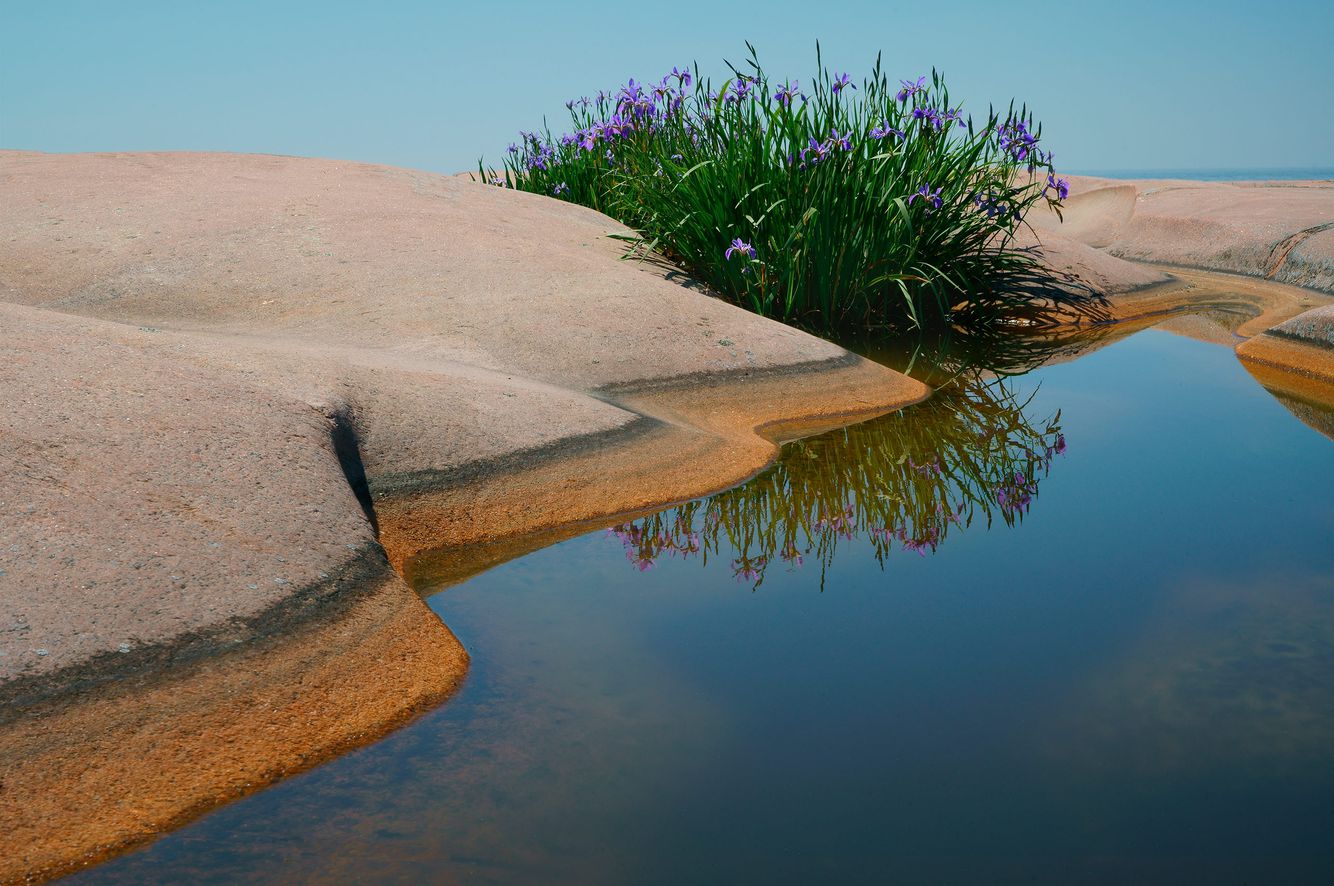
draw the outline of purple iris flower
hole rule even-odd
[[[832,89],[834,94],[839,94],[843,88],[851,88],[855,90],[856,86],[851,81],[850,77],[846,72],[836,76],[832,83]]]
[[[1011,120],[1004,125],[998,135],[998,140],[1001,150],[1009,154],[1013,160],[1021,162],[1028,158],[1036,149],[1037,138],[1028,132],[1026,125],[1023,121]]]
[[[643,94],[641,86],[631,77],[628,82],[621,90],[618,96],[621,101],[633,104],[642,100]]]
[[[725,259],[730,261],[734,254],[744,254],[753,260],[756,256],[756,250],[752,245],[736,237],[725,251]]]
[[[794,98],[799,95],[799,85],[797,81],[791,81],[777,87],[774,96],[775,101],[781,106],[786,108],[790,106]]]
[[[925,90],[925,82],[926,78],[922,76],[915,81],[903,80],[900,81],[903,88],[899,91],[896,97],[899,102],[905,101],[915,95]]]
[[[928,213],[935,209],[939,209],[944,204],[941,195],[942,188],[938,187],[932,192],[929,183],[921,186],[918,191],[911,195],[908,201],[908,206],[918,199],[922,199],[931,206],[927,211]]]
[[[623,118],[625,122],[623,135],[633,128],[634,121],[640,121],[653,116],[656,110],[655,99],[648,93],[633,78],[618,92],[616,108],[617,116]]]
[[[733,94],[727,99],[730,101],[740,102],[749,96],[753,86],[753,80],[745,75],[738,75],[733,85]]]
[[[564,193],[568,192],[569,189],[567,183],[561,182],[554,187],[552,192],[553,196],[559,196]]]
[[[692,76],[688,68],[684,69],[679,69],[675,66],[671,72],[671,76],[675,77],[681,87],[686,87],[691,85],[692,80]]]
[[[900,139],[906,138],[905,133],[888,125],[887,121],[883,121],[869,132],[869,136],[877,141],[893,135]]]
[[[960,126],[964,125],[959,109],[941,111],[932,107],[918,107],[913,110],[913,118],[923,120],[937,131],[941,131],[948,124],[958,122]]]
[[[848,151],[852,150],[852,143],[849,137],[851,133],[841,134],[836,129],[832,129],[828,143],[830,147],[836,145],[843,150]]]
[[[1069,187],[1068,180],[1064,178],[1058,178],[1052,173],[1048,173],[1047,177],[1047,181],[1043,191],[1044,196],[1051,190],[1055,190],[1057,194],[1057,201],[1065,201],[1069,195]]]
[[[809,140],[809,146],[801,152],[803,161],[812,164],[818,163],[825,159],[830,148],[830,144],[818,142],[813,136]]]

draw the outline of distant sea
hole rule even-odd
[[[1117,169],[1067,170],[1073,174],[1120,179],[1184,179],[1202,181],[1252,181],[1275,180],[1334,180],[1334,166],[1319,167],[1303,167],[1184,169],[1154,168],[1146,169]]]

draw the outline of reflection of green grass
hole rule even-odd
[[[894,546],[924,555],[939,547],[953,527],[998,519],[1009,525],[1021,520],[1054,456],[1065,450],[1058,415],[1035,425],[1003,379],[985,379],[977,372],[963,372],[925,403],[872,421],[787,445],[774,467],[740,487],[611,529],[624,542],[628,559],[644,570],[664,555],[730,556],[736,576],[759,586],[768,567],[776,562],[796,566],[812,556],[826,569],[841,538],[868,537],[880,562]]]

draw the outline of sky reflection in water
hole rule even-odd
[[[429,598],[474,656],[469,679],[454,700],[384,740],[217,812],[141,851],[83,875],[94,882],[282,880],[532,882],[1330,882],[1334,873],[1334,463],[1334,443],[1316,431],[1329,413],[1307,403],[1299,419],[1246,375],[1229,349],[1154,330],[1015,379],[966,374],[945,394],[913,411],[790,446],[779,464],[747,486],[621,527],[633,557],[654,560],[643,574],[627,561],[625,543],[600,530],[521,557]],[[1032,502],[1010,507],[1016,473]]]

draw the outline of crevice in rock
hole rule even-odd
[[[362,460],[356,431],[349,410],[341,409],[332,414],[331,443],[345,477],[378,539],[379,529],[364,465]]]
[[[1265,275],[1265,279],[1273,280],[1286,263],[1292,251],[1304,241],[1314,235],[1334,228],[1334,222],[1328,222],[1313,226],[1293,234],[1278,243],[1271,251],[1269,258],[1269,267]]]

